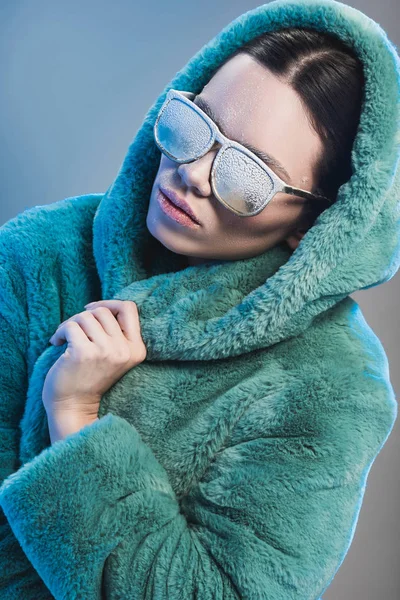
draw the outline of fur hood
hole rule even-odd
[[[372,287],[388,280],[397,272],[400,259],[399,211],[400,189],[399,153],[400,149],[399,104],[400,93],[399,58],[393,45],[379,25],[357,9],[331,0],[295,2],[276,0],[240,15],[204,46],[176,75],[161,93],[147,113],[143,123],[129,147],[117,176],[102,198],[95,215],[93,229],[95,258],[102,284],[102,298],[131,299],[139,306],[143,339],[148,350],[148,360],[201,360],[223,358],[269,346],[305,330],[314,318],[354,292]],[[336,202],[322,213],[292,253],[280,245],[255,258],[192,266],[182,269],[182,257],[165,248],[147,229],[146,220],[150,192],[159,164],[161,154],[154,141],[153,128],[156,117],[170,88],[200,93],[215,68],[238,47],[262,32],[288,26],[309,26],[336,34],[355,50],[365,67],[365,91],[360,122],[352,153],[353,175],[339,190]]]

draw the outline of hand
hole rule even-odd
[[[100,401],[103,394],[128,371],[145,360],[147,351],[140,332],[140,325],[137,305],[133,301],[103,300],[86,305],[89,309],[75,315],[60,324],[49,342],[59,346],[68,341],[68,347],[49,370],[44,383],[42,394],[42,400],[48,415],[76,414],[91,418],[97,417]]]

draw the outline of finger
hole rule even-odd
[[[91,311],[84,311],[76,314],[62,322],[57,328],[54,334],[50,339],[50,342],[57,335],[59,338],[60,332],[64,331],[63,327],[68,323],[74,322],[79,324],[81,328],[86,334],[88,338],[92,341],[90,338],[97,334],[97,336],[105,332],[101,324],[93,315]],[[63,339],[65,340],[65,336]]]
[[[65,343],[66,339],[65,330],[65,326],[69,323],[73,322],[77,323],[86,336],[87,340],[100,346],[105,348],[109,341],[109,335],[105,331],[102,323],[94,315],[92,311],[84,311],[84,312],[76,314],[65,321],[58,327],[54,335],[50,339],[50,343],[54,343],[55,340],[60,341],[60,343]],[[115,334],[121,334],[119,326],[115,319],[108,309],[102,308],[108,314],[108,318],[114,321],[115,327]]]
[[[68,320],[60,326],[53,336],[49,340],[54,346],[58,346],[68,342],[69,347],[74,348],[79,345],[82,346],[82,344],[89,343],[88,337],[81,327],[76,321]]]
[[[56,331],[64,324],[73,320],[76,320],[76,317],[81,314],[87,314],[87,311],[82,311],[81,313],[77,313],[73,315],[59,324]]]
[[[103,305],[108,306],[109,304],[112,305],[122,304],[127,301],[122,300],[112,299],[105,299],[103,300],[95,301],[88,303],[83,307],[88,307],[92,308],[93,307]]]
[[[121,331],[130,342],[142,342],[138,309],[135,302],[127,300],[123,301],[110,299],[111,300],[104,300],[86,305],[88,307],[91,305],[103,305],[108,308],[118,321]]]
[[[55,338],[56,340],[55,333],[58,337],[59,332],[63,325],[69,322],[74,321],[80,324],[81,327],[86,334],[91,342],[97,332],[97,338],[98,342],[102,342],[99,336],[104,332],[110,335],[117,335],[122,333],[119,325],[113,314],[109,310],[105,311],[96,311],[97,318],[93,312],[93,308],[73,315],[64,321],[58,326],[56,331],[50,339],[51,344]],[[94,319],[87,320],[88,313],[92,315]],[[96,307],[98,303],[94,302],[87,305],[86,306],[94,305]],[[100,324],[101,327],[95,328],[96,322]],[[65,343],[65,336],[64,338],[62,343]],[[104,344],[106,340],[102,340]],[[114,301],[117,302],[124,302],[122,301]]]
[[[85,313],[81,314],[91,314],[101,325],[103,329],[108,336],[114,336],[123,335],[119,322],[112,312],[108,307],[103,306],[100,306],[90,309]]]

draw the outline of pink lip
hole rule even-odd
[[[197,224],[202,225],[198,219],[188,203],[177,195],[176,192],[160,186],[160,189],[165,196],[174,204],[179,208],[188,214]]]
[[[157,201],[162,211],[170,218],[187,227],[198,229],[201,226],[195,221],[183,210],[179,208],[158,188],[156,195]]]

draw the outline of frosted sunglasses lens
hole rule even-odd
[[[260,209],[271,195],[274,187],[273,181],[265,171],[254,161],[239,150],[232,147],[229,147],[218,156],[215,168],[215,177],[214,181],[217,192],[225,203],[230,206],[239,213],[244,215],[253,213]]]
[[[156,126],[156,133],[158,140],[164,149],[176,159],[181,160],[192,160],[203,152],[206,147],[211,143],[212,135],[212,130],[206,121],[199,115],[182,101],[178,99],[171,99],[163,110]]]

